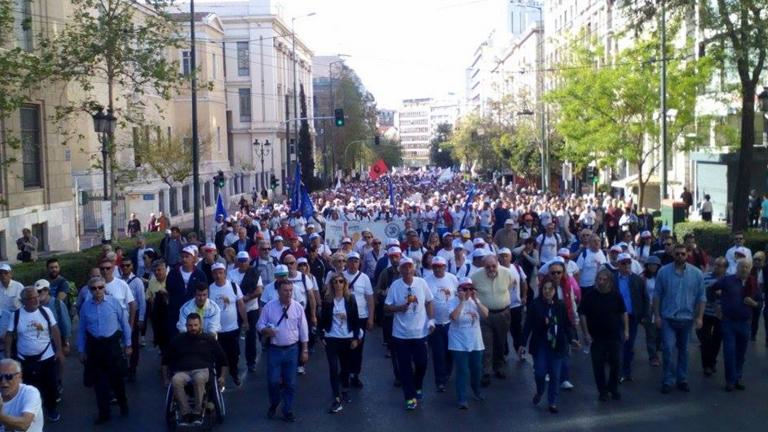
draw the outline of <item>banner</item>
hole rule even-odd
[[[354,245],[362,236],[362,230],[368,228],[374,236],[384,242],[386,238],[400,238],[404,230],[404,226],[403,222],[399,221],[388,222],[384,221],[368,222],[370,221],[345,221],[337,220],[335,221],[327,220],[325,226],[325,240],[327,245],[332,249],[337,249],[341,247],[341,242],[344,237],[351,238]]]
[[[387,173],[388,169],[386,164],[383,159],[379,159],[372,165],[370,169],[369,174],[370,179],[375,181],[379,179],[378,178]]]

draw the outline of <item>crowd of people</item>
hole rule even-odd
[[[64,359],[74,342],[84,367],[84,383],[96,391],[97,425],[110,421],[112,404],[128,415],[125,382],[135,380],[143,346],[152,343],[162,355],[163,376],[177,398],[183,424],[201,424],[203,390],[214,372],[219,386],[241,386],[244,372],[258,375],[257,358],[265,363],[269,402],[267,417],[294,421],[297,375],[322,372],[306,370],[310,355],[326,354],[329,383],[329,413],[339,413],[349,403],[351,391],[388,374],[365,369],[366,345],[380,327],[392,367],[393,383],[402,389],[405,410],[416,410],[425,396],[425,373],[432,364],[435,392],[447,392],[452,382],[459,410],[484,401],[484,388],[507,377],[509,361],[532,359],[536,387],[531,401],[538,406],[545,396],[549,413],[559,412],[559,391],[574,389],[569,372],[572,352],[580,347],[590,352],[597,398],[602,401],[621,399],[620,383],[632,381],[637,349],[646,352],[650,367],[661,367],[659,390],[690,392],[688,374],[689,334],[695,330],[701,344],[702,373],[716,375],[718,355],[723,359],[724,391],[744,390],[743,370],[747,345],[756,338],[762,313],[768,331],[768,312],[762,308],[768,282],[765,252],[747,249],[743,233],[736,233],[726,255],[712,259],[691,234],[678,241],[666,225],[655,231],[653,217],[630,203],[608,196],[555,196],[489,182],[470,186],[458,177],[441,182],[431,172],[393,175],[391,188],[381,182],[355,181],[312,195],[316,211],[308,218],[290,211],[290,203],[244,202],[233,216],[219,219],[207,242],[172,226],[156,251],[139,235],[131,255],[107,247],[89,272],[89,280],[73,301],[57,259],[47,261],[48,276],[28,288],[13,279],[10,265],[0,264],[0,321],[7,360],[0,361],[0,389],[4,403],[0,423],[7,429],[42,430],[42,411],[52,423],[58,420]],[[401,222],[404,228],[397,238],[379,238],[369,229],[341,240],[339,249],[328,246],[323,228],[328,220]],[[193,385],[194,403],[190,405],[183,387]],[[644,343],[636,341],[642,327]]]

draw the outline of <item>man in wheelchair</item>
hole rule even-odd
[[[223,386],[224,381],[227,371],[227,360],[225,354],[220,346],[211,334],[203,332],[201,316],[194,312],[187,315],[186,320],[186,332],[176,335],[165,352],[162,359],[162,374],[166,385],[172,385],[174,398],[178,405],[181,420],[180,424],[198,425],[203,423],[203,406],[205,394],[211,371],[221,370],[217,374],[219,387]],[[195,407],[190,407],[185,387],[190,383],[192,386]]]

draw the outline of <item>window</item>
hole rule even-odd
[[[16,3],[14,11],[15,16],[14,21],[16,35],[18,47],[30,53],[33,49],[33,36],[32,21],[31,0],[16,0],[15,3]]]
[[[191,59],[191,51],[182,51],[182,73],[185,77],[190,75],[192,70]]]
[[[178,207],[177,192],[177,188],[173,187],[169,189],[169,203],[171,216],[175,216],[179,214]]]
[[[239,96],[240,122],[251,122],[251,92],[250,88],[242,88],[238,90]]]
[[[212,204],[212,182],[209,181],[204,183],[204,203],[205,207],[210,207]]]
[[[238,76],[250,76],[250,59],[249,44],[246,40],[246,42],[237,42],[237,56]]]
[[[47,222],[42,223],[34,224],[31,225],[31,229],[32,235],[38,239],[38,244],[37,251],[48,251],[48,229]]]
[[[159,207],[159,211],[165,213],[166,213],[165,198],[165,190],[160,190],[158,194]]]
[[[21,132],[22,159],[23,165],[23,180],[25,188],[42,187],[42,160],[40,118],[40,107],[36,105],[23,105],[20,110]]]
[[[135,126],[132,129],[132,138],[134,150],[134,163],[135,167],[140,167],[142,164],[142,149],[143,151],[142,141],[140,137],[140,131],[139,127]]]
[[[190,212],[190,189],[189,185],[185,185],[183,186],[182,187],[182,210],[185,214],[186,213]]]

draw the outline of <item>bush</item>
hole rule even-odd
[[[56,256],[60,263],[62,276],[74,284],[76,288],[82,286],[87,282],[87,278],[90,268],[96,265],[96,261],[101,251],[100,245],[79,252],[65,253]],[[35,262],[21,263],[13,266],[13,278],[26,286],[31,285],[37,280],[45,278],[47,274],[46,263],[47,258],[42,258]],[[135,249],[135,239],[123,239],[112,243],[113,247],[120,246],[124,249],[126,257]],[[159,252],[158,248],[164,233],[151,233],[146,235],[147,245]]]
[[[707,252],[712,257],[724,256],[726,251],[732,244],[732,234],[729,225],[705,222],[683,222],[675,225],[674,230],[676,236],[680,242],[688,232],[695,235],[697,244]],[[754,252],[759,251],[765,251],[768,244],[768,233],[764,233],[758,230],[745,231],[745,246]]]

